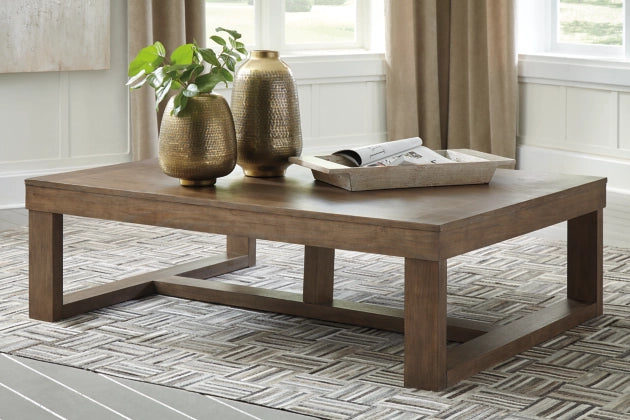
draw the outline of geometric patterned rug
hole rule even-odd
[[[604,247],[604,314],[439,393],[402,388],[403,339],[401,334],[373,329],[158,296],[126,302],[52,324],[28,319],[28,233],[26,228],[0,232],[0,352],[256,404],[327,419],[440,419],[503,418],[526,419],[630,419],[630,250]],[[451,316],[505,324],[553,303],[565,295],[565,244],[526,235],[448,260],[448,311]],[[211,255],[224,250],[225,240],[223,236],[65,216],[64,225],[64,291],[75,290]],[[403,262],[400,258],[337,250],[335,261],[335,298],[403,308]],[[303,246],[258,240],[257,266],[221,276],[223,281],[301,293]]]

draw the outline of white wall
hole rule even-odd
[[[609,61],[561,58],[522,56],[520,62],[520,108],[518,138],[518,166],[522,169],[575,173],[608,177],[608,189],[630,194],[630,113],[630,65],[619,61]]]
[[[32,176],[84,167],[121,162],[129,159],[127,90],[124,86],[126,79],[126,36],[126,2],[117,0],[111,2],[111,68],[107,70],[89,71],[0,74],[0,125],[2,132],[0,139],[0,208],[22,206],[24,201],[23,179]]]
[[[2,129],[0,140],[0,209],[24,206],[24,178],[87,167],[124,162],[130,160],[128,113],[128,93],[125,86],[127,69],[126,1],[112,0],[111,5],[111,69],[103,71],[54,72],[42,73],[0,74],[0,125]],[[362,54],[353,56],[337,55],[313,57],[283,57],[292,69],[298,85],[304,147],[303,154],[335,151],[340,145],[367,144],[385,140],[386,132],[384,101],[384,68],[382,55]],[[230,99],[230,91],[219,88],[218,92]]]

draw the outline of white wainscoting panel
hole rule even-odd
[[[607,90],[567,87],[566,114],[567,139],[578,145],[587,145],[615,149],[617,144],[617,92]]]
[[[624,92],[619,92],[619,109],[618,113],[619,119],[619,142],[618,146],[620,150],[630,151],[630,93]]]
[[[608,189],[630,195],[630,120],[625,116],[630,115],[630,85],[614,84],[627,80],[620,77],[608,79],[611,83],[606,83],[603,75],[622,75],[616,63],[604,63],[598,68],[596,64],[572,60],[564,67],[558,62],[546,63],[544,59],[531,60],[527,59],[520,65],[519,90],[519,117],[517,163],[519,169],[582,174],[608,177]]]
[[[630,127],[624,113],[630,111],[630,93],[601,89],[546,84],[522,81],[520,84],[518,142],[523,145],[569,151],[621,159],[630,159]]]
[[[68,157],[77,157],[110,154],[126,154],[130,153],[128,134],[128,92],[125,86],[127,79],[125,70],[115,72],[79,72],[71,76],[68,88],[68,102],[69,124],[68,138],[69,148]],[[122,64],[126,68],[126,61]]]
[[[520,144],[517,149],[517,155],[518,169],[545,172],[549,172],[607,177],[607,189],[624,194],[630,194],[630,160],[615,158],[592,154],[532,146]]]
[[[306,85],[298,85],[298,91],[299,105],[301,120],[301,127],[303,139],[312,139],[315,121],[317,117],[316,113],[314,111],[313,102],[312,85]],[[310,115],[310,119],[306,117]]]
[[[520,104],[519,111],[519,134],[522,136],[527,136],[533,139],[546,140],[564,140],[566,137],[566,87],[531,83],[519,83]]]
[[[44,159],[58,157],[59,145],[57,141],[60,127],[60,73],[30,73],[25,77],[20,74],[0,74],[0,83],[2,95],[0,102],[0,123],[2,127],[2,134],[0,138],[0,173],[5,162]]]
[[[318,85],[320,107],[319,136],[328,137],[335,135],[348,136],[366,131],[366,122],[361,116],[368,117],[368,108],[369,92],[364,84],[356,84],[332,83],[324,85]]]

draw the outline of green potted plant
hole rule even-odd
[[[195,43],[189,43],[178,46],[168,57],[163,44],[159,41],[140,50],[129,66],[128,72],[130,89],[137,89],[147,85],[155,89],[156,111],[161,102],[169,98],[160,125],[158,156],[161,169],[168,175],[178,178],[183,186],[214,185],[217,177],[226,175],[234,169],[236,162],[236,143],[233,118],[227,101],[220,95],[212,92],[218,84],[227,84],[233,80],[237,64],[247,53],[245,46],[240,40],[241,36],[237,31],[219,27],[210,38],[218,48],[217,52],[211,48],[201,48]]]

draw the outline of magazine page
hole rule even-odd
[[[391,157],[366,166],[388,166],[429,164],[448,163],[452,163],[453,161],[434,151],[424,146],[420,146],[401,155]]]
[[[357,166],[366,166],[375,164],[388,158],[399,156],[404,154],[418,147],[422,147],[422,140],[418,137],[386,142],[376,144],[338,151],[332,154],[342,156],[354,163]]]
[[[372,145],[337,151],[334,155],[342,156],[355,166],[393,166],[415,164],[430,164],[451,162],[453,161],[432,150],[422,145],[422,140],[418,137],[411,138],[381,143]]]

